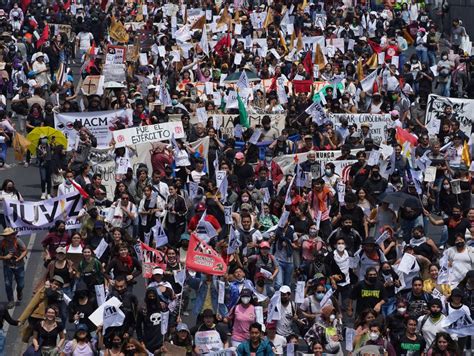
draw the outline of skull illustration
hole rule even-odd
[[[154,313],[150,316],[150,320],[153,324],[155,326],[159,325],[161,321],[161,313]]]

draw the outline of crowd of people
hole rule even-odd
[[[0,164],[4,166],[0,200],[24,202],[23,187],[8,177],[9,146],[24,167],[38,167],[41,187],[37,200],[47,201],[74,193],[81,194],[80,227],[70,228],[67,221],[56,219],[42,237],[41,279],[34,281],[24,268],[29,252],[5,205],[0,208],[1,237],[0,248],[7,304],[0,308],[0,320],[21,328],[24,355],[59,356],[128,355],[295,355],[302,352],[317,355],[457,356],[470,354],[474,323],[474,211],[472,207],[472,123],[465,124],[454,101],[444,101],[435,129],[427,117],[432,92],[446,98],[474,98],[469,36],[460,19],[451,19],[447,1],[390,0],[272,1],[75,1],[2,0],[0,14]],[[184,134],[156,142],[142,156],[140,145],[124,146],[114,139],[116,131],[145,126],[164,127],[173,122]],[[98,151],[105,143],[86,118],[121,110],[127,113],[105,129],[107,139],[104,156],[113,161],[112,179],[101,167]],[[190,268],[190,256],[198,251],[219,264]],[[6,334],[0,329],[0,356],[5,354]],[[59,115],[76,115],[70,125],[59,122]],[[24,295],[25,284],[34,284],[33,295]],[[16,319],[9,313],[16,305],[22,312]],[[386,120],[380,130],[369,120]],[[146,258],[148,252],[162,259],[156,262]]]

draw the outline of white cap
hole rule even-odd
[[[280,290],[279,288],[280,293],[291,293],[291,290],[289,286],[283,285],[285,286],[280,287]]]
[[[158,267],[154,267],[152,271],[153,276],[154,275],[158,274],[163,275],[164,273],[163,269]]]

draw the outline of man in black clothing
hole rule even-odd
[[[244,154],[241,152],[236,152],[235,157],[234,174],[236,175],[238,179],[238,183],[241,190],[245,189],[247,182],[249,179],[254,177],[254,172],[251,166],[247,163],[246,162]]]
[[[370,172],[369,177],[364,183],[363,187],[366,191],[366,194],[372,197],[377,200],[378,200],[379,195],[383,193],[386,189],[388,184],[387,179],[383,178],[380,174],[380,168],[377,164],[371,168]]]
[[[356,313],[358,315],[366,309],[370,308],[374,309],[378,313],[380,313],[381,307],[385,302],[385,290],[382,284],[378,280],[378,274],[375,267],[369,267],[366,272],[364,280],[359,282],[352,290],[351,299],[349,302],[349,308],[348,313],[350,317],[352,314],[352,310],[353,300],[357,300]]]
[[[341,218],[341,226],[333,231],[330,235],[328,239],[328,243],[334,251],[336,248],[336,243],[338,239],[344,239],[347,251],[352,256],[360,247],[362,240],[361,236],[353,226],[353,220],[350,215],[346,215]]]
[[[417,318],[422,315],[427,314],[428,310],[428,303],[434,298],[430,294],[423,292],[423,280],[419,277],[415,277],[412,281],[412,290],[407,294],[408,310],[409,314]]]
[[[342,221],[339,219],[343,216],[348,216],[352,218],[352,226],[359,234],[362,239],[364,239],[368,230],[368,223],[366,217],[362,208],[357,205],[357,196],[353,193],[350,192],[345,194],[344,201],[345,205],[340,207],[340,212],[332,222],[335,226],[341,226]]]
[[[220,349],[226,348],[228,344],[226,331],[222,327],[220,324],[215,324],[216,321],[214,313],[211,309],[205,309],[202,314],[202,322],[198,324],[198,325],[191,329],[191,334],[194,339],[195,351],[199,354],[203,353],[207,353],[211,351],[218,351],[213,348],[217,348],[219,343]],[[213,344],[202,344],[201,341],[206,340],[213,340]],[[212,331],[215,333],[208,333]],[[204,334],[207,337],[203,337]],[[220,337],[220,343],[218,342]]]

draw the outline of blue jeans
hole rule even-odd
[[[428,64],[428,58],[427,51],[425,50],[416,50],[416,53],[420,61],[421,62],[427,64]]]
[[[434,51],[428,50],[427,53],[429,65],[431,67],[436,64],[436,51]]]
[[[275,286],[275,290],[278,290],[281,286],[286,285],[291,287],[292,277],[294,267],[293,263],[290,263],[279,260],[277,260],[279,266],[279,270],[278,273],[276,277]]]
[[[439,84],[441,87],[441,95],[447,97],[451,96],[450,95],[451,80],[451,76],[449,76],[447,80],[447,82],[443,83],[439,83]]]
[[[0,330],[0,355],[2,355],[3,356],[4,354],[5,343],[6,337],[4,330]]]
[[[41,165],[39,168],[42,192],[47,192],[49,195],[51,192],[51,173],[50,166],[48,165]]]
[[[396,307],[396,299],[395,297],[391,297],[389,298],[388,298],[386,303],[382,305],[381,309],[382,313],[384,316],[385,317],[391,314],[395,311]]]
[[[6,291],[8,301],[10,302],[14,301],[13,294],[13,279],[14,277],[17,285],[17,292],[21,292],[23,290],[24,286],[25,272],[24,267],[12,268],[4,264],[3,270],[4,270],[5,289]]]

